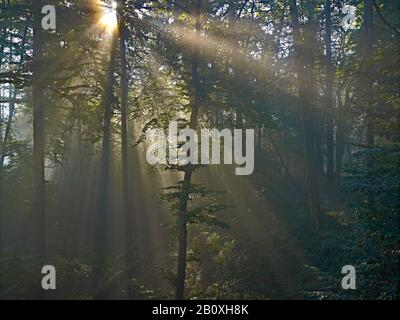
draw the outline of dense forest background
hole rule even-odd
[[[111,3],[95,0],[0,0],[0,299],[323,299],[397,299],[399,294],[399,157],[400,2],[396,0],[188,0],[154,1],[122,0]],[[184,128],[255,129],[255,172],[249,176],[236,176],[231,165],[206,166],[188,165],[149,166],[146,161],[146,132],[153,128],[165,128],[174,119]],[[44,292],[40,286],[43,264],[57,267],[57,290]],[[357,272],[357,290],[342,290],[342,269],[344,265],[353,265]],[[56,6],[56,30],[43,30],[43,5]],[[352,28],[344,28],[345,4],[356,8]]]

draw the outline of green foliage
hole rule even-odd
[[[400,218],[399,207],[400,173],[392,158],[394,154],[398,154],[397,150],[379,148],[364,151],[361,156],[367,161],[373,158],[373,167],[368,170],[349,172],[353,174],[345,179],[344,186],[348,190],[352,190],[352,194],[357,194],[361,197],[352,200],[351,204],[353,235],[353,244],[354,256],[359,272],[359,286],[362,297],[369,299],[398,299],[399,273],[400,251],[399,252],[400,234],[399,224]]]
[[[186,223],[191,224],[197,224],[202,223],[211,226],[215,225],[224,228],[230,227],[225,223],[219,220],[216,215],[220,212],[227,209],[229,206],[219,197],[224,193],[211,190],[208,190],[203,186],[190,183],[186,188],[184,181],[180,181],[177,185],[165,188],[166,192],[161,195],[161,199],[167,203],[168,203],[172,211],[176,213],[180,210],[182,200],[185,199],[185,192],[189,198],[190,203],[189,205],[190,209],[187,210],[186,219]],[[201,203],[197,207],[195,203]]]

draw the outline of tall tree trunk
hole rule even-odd
[[[4,132],[4,138],[0,137],[0,139],[2,138],[1,144],[0,157],[0,182],[2,178],[2,173],[6,156],[7,154],[7,147],[8,141],[10,137],[11,131],[11,127],[14,115],[15,109],[15,98],[16,92],[15,87],[13,90],[11,85],[10,84],[9,95],[8,110],[8,114],[5,131]]]
[[[128,159],[128,123],[127,119],[128,101],[128,87],[127,70],[126,47],[126,29],[123,15],[125,3],[122,0],[119,9],[119,23],[120,39],[119,43],[120,47],[120,71],[121,79],[120,77],[121,103],[121,149],[122,183],[122,199],[123,213],[125,221],[125,247],[127,258],[129,258],[132,253],[132,249],[133,241],[131,233],[132,221],[130,213],[129,188]]]
[[[4,52],[7,35],[7,27],[8,23],[7,18],[5,18],[4,24],[2,26],[0,38],[0,67],[1,67],[4,55]],[[2,0],[2,5],[1,14],[4,16],[2,17],[7,17],[9,13],[7,11],[6,4],[6,0]]]
[[[373,75],[371,74],[372,66],[371,58],[372,58],[373,30],[373,6],[374,0],[364,0],[363,25],[363,42],[363,57],[364,63],[363,74],[363,78],[365,82],[363,86],[364,90],[365,98],[366,122],[366,138],[368,146],[374,146],[373,120],[371,114],[373,110]]]
[[[362,82],[362,89],[361,93],[366,100],[360,99],[364,102],[366,134],[366,142],[368,147],[372,148],[374,145],[373,110],[374,106],[373,85],[374,77],[372,57],[373,53],[373,6],[374,0],[364,0],[363,25],[363,38],[362,49],[363,53]],[[368,174],[372,174],[374,166],[374,161],[370,155],[367,155],[366,162],[366,167]],[[371,208],[374,209],[376,205],[375,194],[371,191],[368,196],[368,201]]]
[[[43,4],[43,0],[35,0],[31,2],[34,11],[33,44],[33,74],[32,83],[33,87],[32,91],[33,99],[33,138],[34,178],[34,187],[33,214],[35,222],[34,235],[35,233],[35,250],[40,256],[44,256],[46,252],[46,224],[45,201],[45,173],[44,175],[45,157],[44,104],[45,100],[44,96],[43,61],[44,57],[43,48],[43,33],[41,23],[42,18],[41,11]]]
[[[104,82],[102,102],[102,106],[104,111],[103,126],[102,149],[98,201],[95,236],[95,247],[97,258],[97,277],[101,277],[103,271],[107,240],[107,224],[109,200],[109,180],[110,158],[111,134],[111,122],[113,114],[113,87],[115,66],[118,41],[118,37],[116,33],[113,33],[111,41],[111,51],[110,58],[106,72],[106,78]]]
[[[187,209],[190,192],[190,188],[193,172],[193,167],[189,164],[185,170],[182,195],[180,199],[180,203],[177,218],[178,242],[178,255],[177,272],[176,295],[176,300],[183,300],[184,298],[187,257]],[[192,100],[192,106],[190,122],[190,129],[196,129],[198,116],[200,107],[201,91],[198,72],[199,64],[198,59],[199,51],[197,47],[195,47],[193,54],[191,65],[192,80],[192,84],[194,91],[194,96]],[[196,33],[199,37],[201,25],[200,17],[202,0],[195,0],[195,6],[194,11]]]
[[[302,191],[299,187],[295,180],[290,173],[289,167],[287,165],[277,145],[276,144],[274,139],[270,131],[267,130],[267,134],[271,142],[273,148],[278,157],[282,167],[284,170],[285,176],[296,190],[300,191],[301,192]]]
[[[347,119],[339,116],[337,120],[338,122],[337,126],[336,139],[336,163],[335,168],[336,166],[335,172],[336,180],[339,180],[340,178],[342,168],[342,164],[345,151],[345,147],[347,131]],[[345,99],[344,104],[342,98],[342,89],[338,90],[337,96],[338,104],[338,114],[343,115],[347,114],[348,105],[349,101],[349,92],[346,86],[345,93]]]
[[[333,111],[333,90],[334,70],[332,58],[332,51],[331,38],[332,32],[331,13],[332,9],[331,8],[332,4],[331,0],[326,0],[325,3],[324,14],[325,12],[325,38],[326,60],[326,81],[325,104],[327,119],[326,139],[327,149],[327,170],[326,174],[328,182],[332,183],[334,179],[334,137],[333,130],[334,126]]]
[[[9,104],[8,117],[4,134],[4,137],[1,142],[0,157],[0,181],[2,177],[2,172],[7,151],[7,145],[10,138],[11,132],[11,128],[13,120],[15,109],[15,103],[17,92],[17,90],[11,90],[11,86],[10,84],[9,100]],[[19,65],[19,69],[21,69],[24,61],[24,56],[26,40],[28,30],[29,20],[25,29],[21,44],[21,49]],[[10,50],[10,58],[12,58],[12,50]],[[2,138],[0,135],[0,139]]]
[[[315,230],[319,230],[319,220],[320,210],[318,188],[318,184],[316,170],[315,141],[312,117],[313,110],[312,106],[313,76],[313,57],[311,53],[304,50],[306,49],[311,50],[312,30],[306,30],[304,42],[302,42],[301,31],[299,21],[298,10],[296,0],[290,0],[290,11],[293,28],[294,40],[296,73],[298,77],[298,89],[301,121],[304,134],[305,148],[305,165],[308,200],[309,208]]]

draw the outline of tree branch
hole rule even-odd
[[[373,4],[376,12],[377,12],[378,16],[385,25],[398,36],[400,36],[400,30],[398,29],[394,26],[389,23],[383,16],[378,5],[377,4],[375,0]]]

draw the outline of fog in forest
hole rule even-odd
[[[399,298],[399,92],[400,3],[395,0],[266,0],[176,0],[172,1],[118,0],[0,0],[0,299],[176,299],[245,300],[308,299],[312,300],[393,299]],[[55,270],[54,279],[44,285],[47,270]],[[156,162],[149,161],[150,150]],[[161,133],[159,140],[151,132]],[[209,131],[209,140],[201,134]]]

